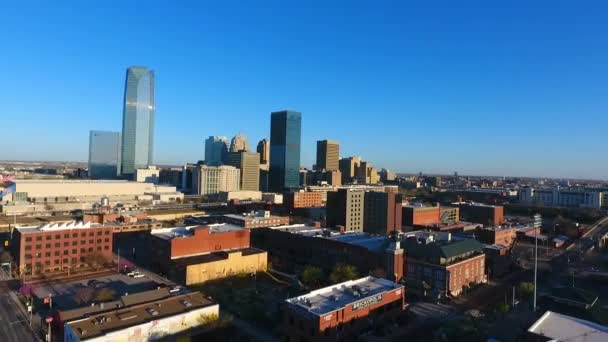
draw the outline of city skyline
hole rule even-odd
[[[293,9],[270,6],[268,15],[303,13],[282,34],[262,16],[254,18],[245,15],[250,9],[244,8],[232,13],[221,8],[207,9],[193,5],[168,9],[156,5],[144,10],[152,18],[167,13],[171,19],[148,33],[143,27],[120,31],[139,8],[126,5],[121,9],[73,7],[78,16],[68,16],[68,7],[57,6],[33,8],[27,15],[41,19],[5,41],[10,48],[0,66],[4,81],[0,86],[3,119],[12,129],[5,133],[6,141],[17,141],[26,135],[32,140],[29,146],[9,145],[1,159],[87,161],[87,139],[89,130],[117,130],[120,124],[121,87],[124,67],[138,63],[156,70],[159,76],[157,103],[159,107],[155,143],[157,163],[177,165],[204,159],[202,139],[211,135],[231,135],[240,131],[252,142],[269,137],[267,113],[289,107],[304,113],[302,136],[302,166],[311,167],[315,159],[315,141],[326,139],[341,141],[341,157],[360,155],[379,169],[383,167],[399,172],[512,176],[607,179],[608,163],[602,156],[608,148],[603,137],[608,105],[603,94],[608,73],[601,61],[606,59],[605,30],[601,24],[606,5],[585,7],[550,6],[548,2],[533,8],[520,5],[508,11],[483,5],[469,15],[466,6],[455,8],[399,7],[376,9],[354,4],[351,8],[327,8],[324,15],[317,15],[320,5]],[[221,25],[223,41],[210,28],[219,23],[214,17],[232,16],[245,18],[244,26],[234,29]],[[10,4],[0,18],[9,25],[25,20],[19,6]],[[302,57],[290,53],[271,64],[266,61],[269,53],[301,46]],[[39,81],[39,101],[22,106],[29,85]],[[95,57],[76,64],[73,59],[63,60],[56,53],[69,56],[82,52]],[[85,23],[91,38],[87,40],[70,28]],[[109,28],[95,17],[116,16],[116,28]],[[53,15],[67,18],[65,30],[52,26]],[[194,48],[177,37],[191,37],[198,33]],[[297,82],[274,87],[283,75]],[[127,47],[120,53],[112,52],[116,42]],[[177,17],[184,24],[171,30]],[[352,19],[358,16],[366,18],[362,23]],[[210,20],[204,25],[197,15]],[[242,27],[257,27],[248,33]],[[566,29],[562,24],[565,18],[570,24]],[[153,44],[155,35],[164,38]],[[243,44],[242,36],[252,39]],[[358,139],[362,133],[370,139]]]

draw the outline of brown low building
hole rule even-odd
[[[359,335],[371,330],[389,318],[399,314],[405,309],[405,290],[404,286],[385,279],[375,278],[371,276],[334,285],[311,292],[305,295],[286,300],[284,329],[286,336],[286,341],[294,342],[307,341],[345,341],[356,340]]]
[[[480,203],[465,203],[460,205],[460,214],[462,219],[470,222],[479,223],[490,226],[502,225],[505,221],[504,216],[504,207],[502,206],[484,204]]]
[[[200,284],[206,281],[243,273],[253,273],[267,270],[267,253],[262,250],[250,247],[250,230],[245,228],[227,224],[215,224],[207,226],[166,228],[152,231],[150,236],[152,255],[151,265],[154,270],[181,284],[188,285]]]
[[[427,206],[420,204],[416,204],[412,205],[404,205],[402,210],[402,214],[403,226],[412,227],[417,226],[421,226],[439,223],[441,222],[441,211],[439,206]]]
[[[481,228],[477,230],[477,236],[480,242],[491,245],[495,244],[507,246],[511,246],[517,237],[517,233],[516,228],[512,227],[501,228],[499,227],[489,227],[485,228]]]
[[[90,263],[89,258],[96,258],[95,262],[110,261],[112,254],[112,238],[113,228],[108,226],[95,225],[79,222],[71,222],[59,224],[48,224],[41,226],[15,228],[12,239],[11,250],[19,274],[27,276],[37,275],[47,272],[69,270],[74,270]]]
[[[245,228],[251,229],[256,228],[264,228],[277,226],[289,224],[290,220],[289,216],[278,216],[270,215],[269,211],[260,210],[250,214],[229,214],[223,216],[224,222],[230,224]]]
[[[324,198],[324,194],[320,192],[303,192],[295,192],[285,193],[283,198],[285,207],[292,209],[304,208],[317,207],[325,207]]]

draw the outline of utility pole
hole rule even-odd
[[[534,285],[533,308],[534,313],[537,308],[537,279],[538,257],[538,231],[542,225],[542,218],[540,214],[536,214],[534,217],[534,221],[535,243],[535,250],[534,273]]]

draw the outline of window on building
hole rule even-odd
[[[64,242],[63,246],[66,247],[70,246],[69,245],[69,242]]]
[[[86,232],[82,232],[84,233],[81,233],[81,237],[86,237]]]
[[[109,231],[104,231],[106,232],[103,234],[108,235],[111,233]]]
[[[27,242],[31,242],[32,240],[32,238],[30,237],[26,237],[25,240]]]
[[[63,253],[63,255],[68,255],[69,254],[69,250],[64,250]]]
[[[36,241],[42,241],[42,236],[37,236],[36,239]]]
[[[77,254],[78,252],[78,250],[76,249],[72,249],[72,254]]]
[[[89,244],[93,244],[94,242],[94,240],[89,240]]]
[[[64,238],[69,239],[70,238],[70,234],[64,234]]]
[[[109,238],[105,238],[104,241],[104,242],[109,243],[110,239],[109,241]]]
[[[55,244],[55,248],[59,248],[61,245],[62,244],[58,242],[56,243]]]
[[[101,239],[97,239],[97,243],[101,243],[103,241]]]
[[[51,253],[50,252],[46,252],[45,255],[45,257],[50,257],[51,255]]]
[[[32,255],[30,254],[25,254],[25,259],[28,260],[32,258]]]
[[[45,244],[45,248],[49,249],[50,247],[51,249],[51,245],[52,244],[49,243]]]
[[[61,239],[61,235],[60,234],[56,234],[55,237],[55,239]]]
[[[72,244],[72,246],[77,246],[78,244],[78,242],[77,241],[73,241]]]
[[[102,235],[102,231],[98,231],[97,234],[97,236],[101,236]]]
[[[60,252],[59,251],[55,251],[54,255],[57,256],[61,255],[60,254]]]
[[[35,247],[37,250],[42,248],[40,244],[37,244]]]
[[[45,238],[47,241],[52,240],[52,236],[50,235],[46,235],[46,238]]]
[[[82,245],[86,244],[86,240],[81,240],[80,243]]]
[[[94,236],[94,234],[95,233],[91,232],[89,234],[90,237]]]
[[[72,236],[72,238],[78,238],[78,233],[74,233]]]
[[[31,250],[31,248],[32,250],[31,245],[26,245],[24,249],[27,250]]]

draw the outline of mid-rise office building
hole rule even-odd
[[[293,111],[281,111],[271,113],[270,162],[269,185],[269,190],[273,192],[278,192],[299,187],[300,152],[301,136],[301,113]]]
[[[365,193],[365,203],[364,222],[363,231],[374,234],[387,235],[400,232],[402,225],[402,195],[395,193],[370,191]]]
[[[224,163],[227,165],[235,167],[240,170],[240,189],[244,191],[259,191],[260,179],[260,164],[259,162],[260,158],[258,153],[240,151],[242,152],[229,152],[225,154]]]
[[[365,204],[364,206],[365,191],[361,191],[346,189],[340,189],[337,191],[327,193],[327,223],[328,227],[338,227],[342,230],[347,231],[355,231],[362,232],[364,228],[364,220]]]
[[[595,190],[574,189],[557,187],[553,188],[537,188],[527,187],[519,190],[519,201],[525,204],[552,207],[592,208],[597,209],[602,208],[602,202],[603,196],[601,191]]]
[[[121,156],[121,136],[119,132],[97,131],[90,131],[89,140],[89,151],[88,170],[89,178],[94,179],[114,179],[120,174]]]
[[[180,168],[169,168],[167,169],[161,169],[159,172],[159,184],[170,185],[174,186],[180,189],[182,188],[182,181],[184,169]]]
[[[223,136],[209,136],[205,141],[205,161],[207,165],[212,166],[218,166],[222,164],[225,155],[228,151],[228,141],[227,137]]]
[[[287,336],[286,340],[291,342],[308,341],[347,341],[356,340],[364,332],[372,328],[370,322],[380,322],[393,318],[405,309],[405,290],[404,286],[388,280],[369,276],[362,278],[332,285],[286,301],[284,329]]]
[[[199,195],[217,194],[221,192],[232,192],[240,190],[240,170],[232,166],[223,165],[221,166],[215,166],[199,165],[193,172],[193,192]]]
[[[388,170],[384,168],[383,167],[379,173],[380,179],[383,182],[390,182],[395,181],[396,177],[396,173]]]
[[[339,143],[334,141],[328,140],[317,141],[316,165],[315,170],[322,170],[335,171],[339,170]]]
[[[260,156],[260,164],[263,165],[269,165],[270,155],[270,144],[268,140],[269,139],[262,139],[258,144],[256,149]]]
[[[361,161],[361,157],[349,157],[347,158],[343,158],[339,160],[339,169],[341,173],[342,177],[342,184],[350,184],[356,179],[357,171],[360,166]]]
[[[137,169],[135,173],[135,181],[140,182],[150,183],[157,184],[159,183],[160,171],[161,170],[154,166],[149,166],[146,168]]]
[[[224,222],[237,226],[250,229],[257,228],[264,228],[280,226],[284,225],[289,224],[290,220],[289,216],[280,216],[270,215],[270,212],[265,210],[261,210],[256,212],[240,214],[228,214],[223,216]]]
[[[153,163],[155,96],[155,76],[153,71],[145,67],[128,67],[126,75],[123,114],[122,141],[121,158],[122,156],[121,169],[121,174],[126,175],[133,175],[138,168],[146,168]]]
[[[109,226],[93,225],[91,223],[72,222],[59,224],[55,223],[40,226],[16,227],[13,233],[11,247],[14,260],[20,275],[32,276],[54,271],[75,271],[79,268],[88,265],[93,261],[97,263],[110,262],[112,254],[112,239],[113,227]],[[95,260],[88,260],[95,256]]]

